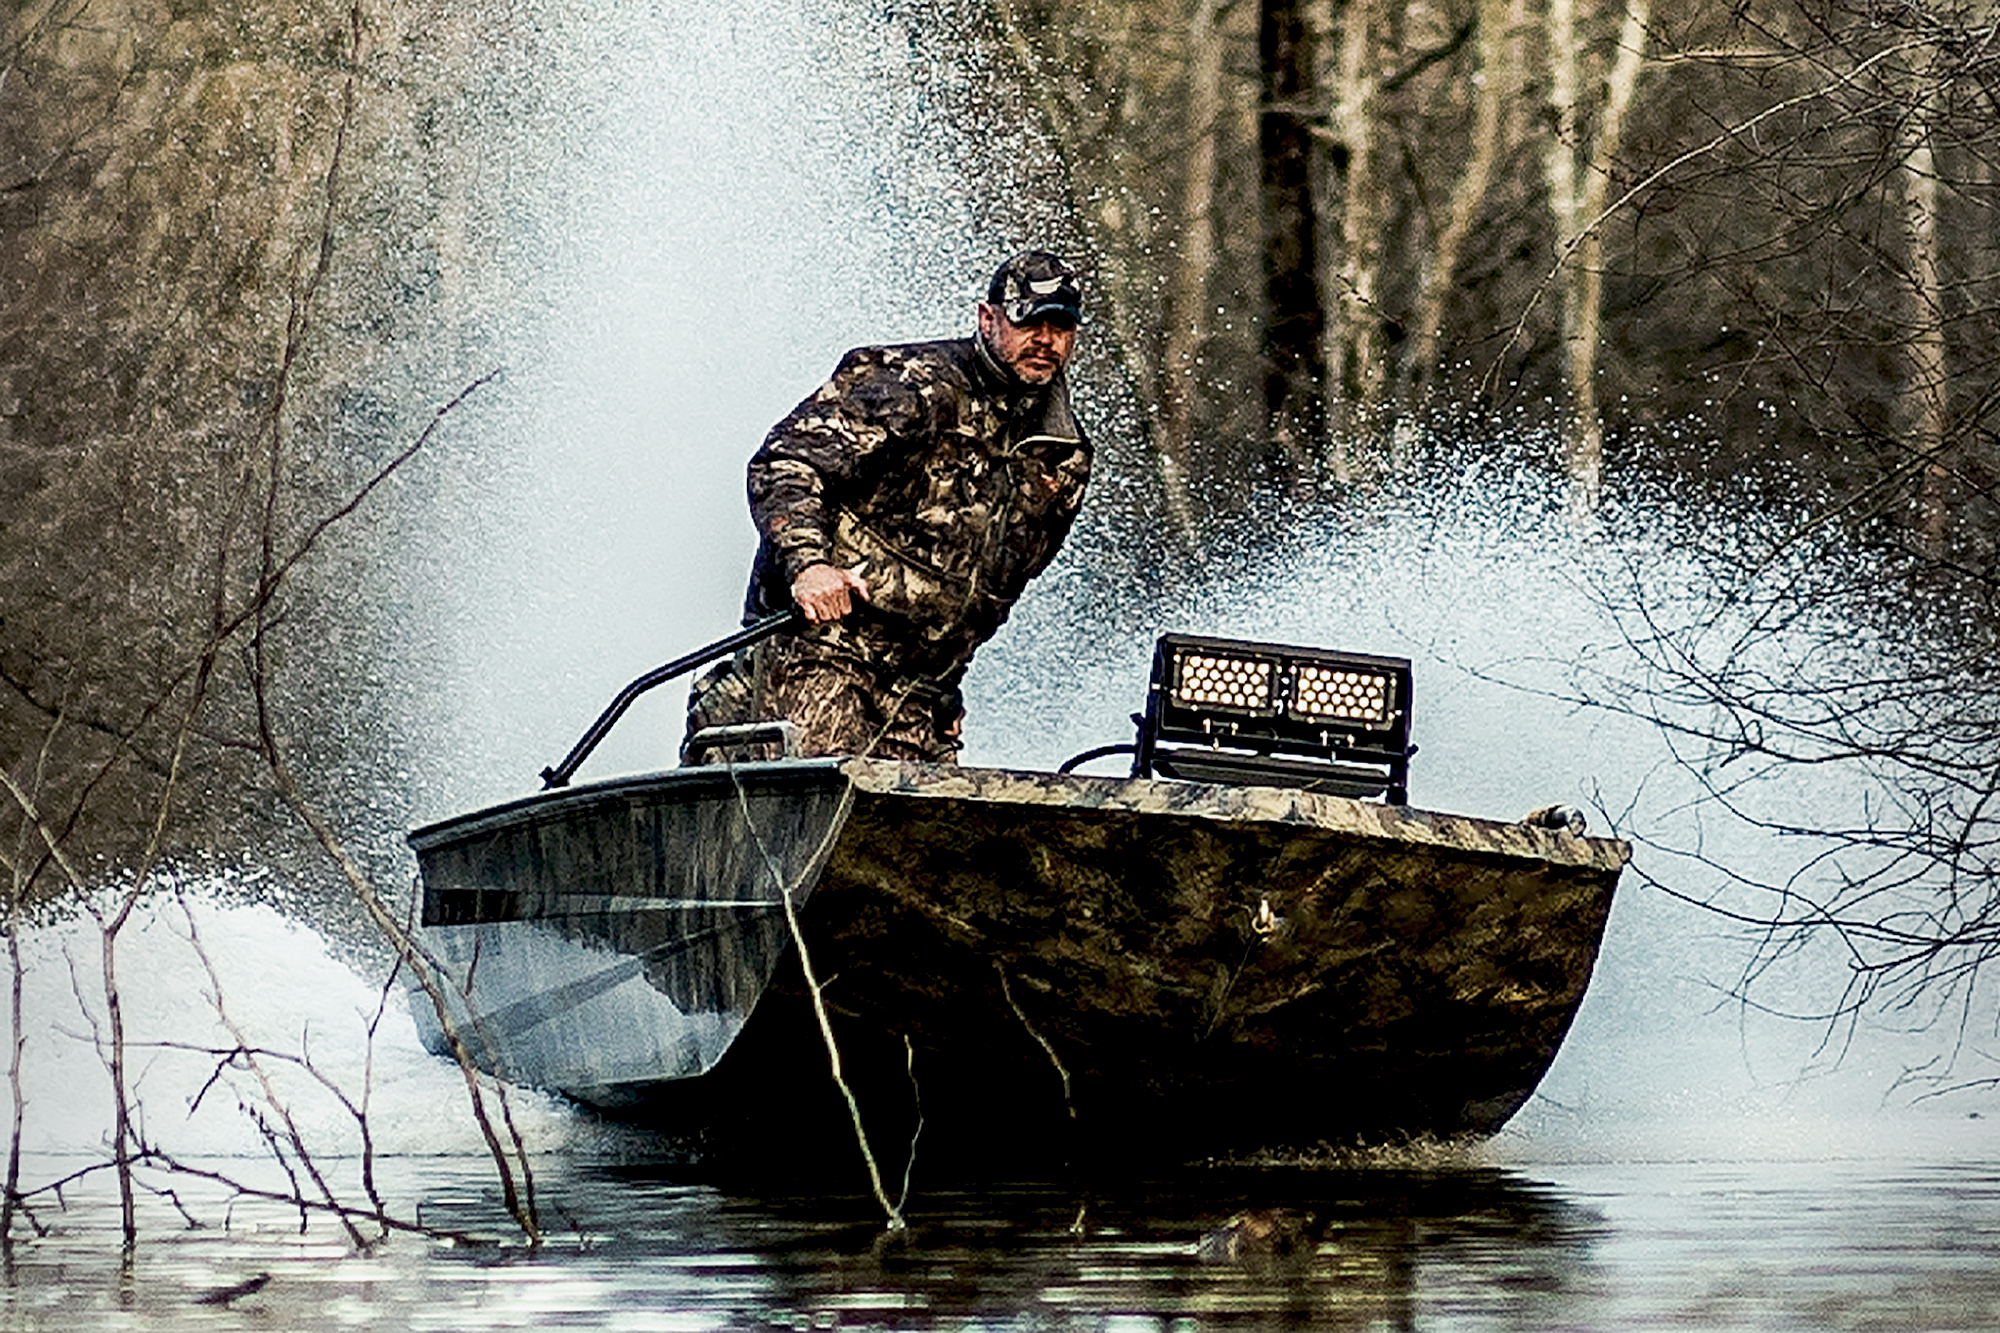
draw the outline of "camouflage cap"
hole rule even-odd
[[[1010,258],[996,270],[989,285],[987,302],[1001,310],[1009,321],[1017,325],[1046,320],[1071,328],[1080,322],[1082,296],[1080,274],[1063,259],[1049,252],[1029,250]]]

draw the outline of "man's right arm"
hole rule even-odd
[[[831,531],[835,509],[867,488],[870,474],[894,439],[906,437],[921,425],[929,405],[877,348],[848,352],[831,380],[774,427],[747,468],[748,494],[752,517],[786,585],[811,621],[838,619],[850,612],[854,595],[868,596],[859,574],[832,565]]]

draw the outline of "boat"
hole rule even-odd
[[[1171,714],[1190,653],[1233,641],[1181,638],[1156,676],[1134,776],[1109,777],[846,757],[728,761],[560,787],[416,830],[425,946],[445,980],[447,1014],[479,1067],[503,1080],[552,1091],[683,1141],[707,1163],[853,1168],[859,1127],[891,1173],[913,1161],[940,1171],[1015,1173],[1067,1163],[1131,1169],[1494,1132],[1527,1101],[1553,1059],[1586,991],[1628,844],[1585,834],[1567,809],[1509,822],[1433,812],[1352,792],[1401,793],[1407,778],[1407,677],[1384,745],[1319,745],[1319,770],[1262,732],[1245,744],[1186,744],[1217,730]],[[415,1005],[427,1044],[442,1051],[447,1036],[427,1004]],[[1288,681],[1306,671],[1275,658]],[[1394,659],[1364,659],[1393,677]]]

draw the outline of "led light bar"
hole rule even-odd
[[[1397,805],[1407,802],[1411,673],[1409,660],[1247,641],[1167,634],[1158,641],[1147,712],[1141,719],[1135,773],[1197,780],[1299,786],[1353,796],[1380,796]]]
[[[1393,682],[1390,677],[1373,671],[1343,670],[1321,665],[1300,665],[1295,675],[1290,707],[1294,715],[1307,720],[1328,720],[1378,726],[1387,725],[1390,719]]]
[[[1271,706],[1273,662],[1215,654],[1190,652],[1175,659],[1174,701],[1184,706],[1199,708],[1205,706],[1261,712]]]

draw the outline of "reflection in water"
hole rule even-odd
[[[297,1216],[243,1206],[226,1230],[193,1231],[143,1244],[127,1277],[101,1234],[86,1244],[81,1231],[115,1226],[110,1198],[76,1200],[57,1235],[21,1251],[0,1305],[5,1329],[270,1327],[303,1331],[337,1327],[482,1329],[526,1326],[558,1316],[564,1326],[635,1328],[1405,1329],[1426,1326],[1439,1294],[1501,1327],[1542,1327],[1548,1301],[1579,1287],[1599,1219],[1545,1186],[1502,1170],[1207,1173],[1087,1196],[1053,1184],[931,1196],[913,1202],[909,1230],[887,1234],[867,1198],[728,1194],[652,1168],[593,1166],[549,1160],[541,1194],[551,1242],[538,1253],[513,1245],[456,1247],[393,1236],[371,1255],[350,1254],[323,1222],[298,1235]],[[424,1218],[440,1229],[491,1221],[478,1162],[398,1163],[426,1176]]]
[[[1133,1328],[1191,1319],[1194,1327],[1416,1328],[1422,1286],[1432,1272],[1478,1266],[1499,1282],[1486,1287],[1490,1313],[1517,1308],[1528,1327],[1535,1293],[1564,1290],[1585,1265],[1595,1219],[1540,1185],[1499,1170],[1449,1172],[1209,1173],[1084,1198],[1051,1186],[926,1198],[904,1234],[853,1226],[863,1201],[834,1206],[781,1199],[715,1201],[709,1235],[731,1250],[759,1256],[772,1318],[815,1318],[837,1311],[841,1327],[893,1325],[919,1310],[928,1326],[1094,1327],[1113,1313],[1144,1321]]]
[[[301,1233],[298,1214],[239,1203],[226,1226],[175,1231],[163,1199],[127,1274],[115,1254],[116,1203],[107,1190],[84,1187],[43,1217],[52,1234],[18,1250],[0,1294],[0,1330],[358,1329],[479,1331],[517,1328],[1075,1330],[1168,1333],[1221,1329],[1424,1330],[1428,1333],[1661,1330],[1991,1329],[2000,1326],[2000,1266],[1991,1261],[2000,1226],[2000,1158],[1935,1165],[1873,1160],[1599,1162],[1502,1169],[1474,1164],[1418,1169],[1211,1171],[1088,1195],[1052,1184],[914,1197],[907,1233],[887,1234],[870,1199],[718,1190],[659,1168],[544,1158],[540,1190],[550,1243],[458,1246],[401,1235],[357,1254],[322,1220]],[[490,1176],[471,1158],[398,1159],[396,1209],[440,1227],[492,1225]],[[210,1218],[223,1211],[207,1198],[195,1210]]]

